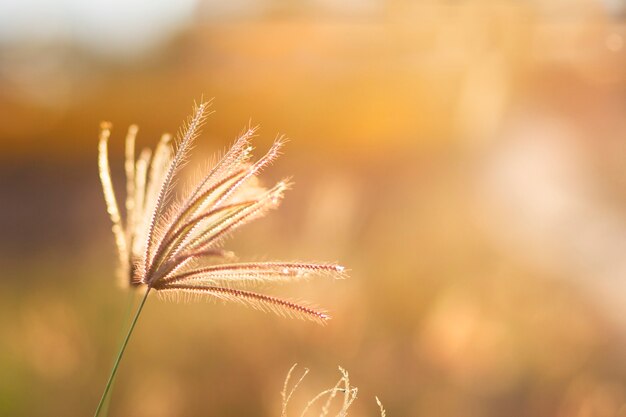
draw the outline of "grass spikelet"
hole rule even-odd
[[[356,399],[358,394],[358,388],[352,385],[350,381],[348,372],[341,367],[338,367],[341,376],[334,386],[328,389],[322,391],[309,400],[300,413],[300,417],[306,417],[312,415],[319,415],[319,417],[347,417],[349,409]],[[282,399],[281,406],[281,417],[288,417],[287,408],[294,393],[301,384],[304,378],[309,372],[307,368],[290,389],[289,385],[297,364],[294,364],[290,369],[285,380],[281,394]],[[381,402],[376,396],[376,401],[380,409],[381,417],[387,417]],[[330,411],[334,409],[333,414]]]
[[[301,302],[299,303],[255,292],[232,288],[224,286],[213,285],[209,282],[202,282],[196,285],[190,284],[173,284],[155,287],[156,290],[163,292],[170,292],[183,293],[199,295],[209,295],[220,300],[238,303],[245,305],[264,312],[272,312],[280,316],[294,318],[307,319],[323,325],[331,317],[321,310],[312,308]]]
[[[282,401],[281,408],[281,417],[287,417],[287,406],[293,394],[297,389],[303,380],[309,372],[309,368],[306,368],[301,376],[291,388],[289,391],[289,394],[287,394],[287,389],[293,372],[297,366],[296,362],[290,369],[284,382],[283,389],[281,392]]]
[[[146,238],[145,259],[145,269],[149,272],[149,264],[151,260],[151,249],[154,245],[152,237],[159,217],[163,212],[167,196],[171,193],[174,176],[183,164],[192,145],[193,140],[199,135],[199,130],[206,119],[207,115],[207,110],[209,103],[203,102],[194,107],[194,113],[190,117],[178,134],[178,145],[172,160],[169,165],[162,183],[161,184],[156,199],[155,208],[151,215]]]
[[[375,397],[378,407],[379,405],[380,413],[381,417],[386,417],[386,412],[384,408],[382,403],[381,402],[378,397]]]
[[[113,186],[108,158],[108,142],[111,132],[111,124],[108,122],[101,123],[98,150],[98,162],[99,174],[103,189],[104,196],[108,213],[112,222],[112,228],[118,253],[119,265],[118,275],[122,276],[129,273],[130,269],[130,257],[127,236],[124,230],[118,205]]]

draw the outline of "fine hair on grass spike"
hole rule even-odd
[[[262,311],[272,312],[279,315],[306,319],[324,324],[330,317],[327,313],[308,304],[280,298],[257,291],[262,284],[301,281],[313,276],[345,278],[345,268],[335,263],[289,262],[235,262],[233,253],[222,248],[225,239],[240,227],[278,207],[291,183],[286,178],[268,189],[260,185],[256,177],[279,156],[286,141],[282,136],[278,137],[264,155],[253,162],[251,141],[258,129],[249,125],[235,141],[230,149],[208,166],[191,185],[175,193],[181,169],[188,161],[191,148],[209,114],[210,103],[202,100],[193,110],[174,140],[167,134],[163,135],[153,151],[147,148],[138,153],[135,148],[139,128],[133,124],[126,133],[124,170],[126,178],[124,216],[119,207],[111,176],[108,154],[108,144],[113,126],[106,121],[101,124],[98,149],[98,165],[107,211],[110,217],[118,256],[118,274],[125,286],[144,289],[144,294],[119,353],[96,413],[97,417],[106,397],[127,343],[149,294],[153,290],[166,295],[199,296],[243,304]]]

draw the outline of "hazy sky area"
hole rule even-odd
[[[86,2],[79,0],[25,0],[0,2],[0,43],[10,43],[24,41],[46,42],[69,41],[88,48],[97,53],[122,57],[149,52],[156,48],[177,30],[189,23],[200,8],[204,17],[244,16],[258,13],[269,8],[304,8],[336,13],[340,15],[379,10],[400,5],[408,6],[411,2],[386,2],[379,0],[318,0],[298,5],[290,5],[279,2],[261,2],[254,0],[236,0],[225,2],[213,0],[202,1],[196,0],[161,1],[139,0],[95,0]],[[573,5],[585,6],[586,1],[541,1],[533,1],[546,13],[561,13],[565,7],[571,11]],[[622,0],[601,0],[607,13],[616,17],[622,16],[626,10],[626,3]]]
[[[105,54],[131,54],[145,52],[157,47],[170,36],[172,32],[185,25],[192,18],[197,0],[180,0],[173,2],[142,0],[95,0],[91,1],[71,0],[50,1],[46,0],[26,0],[22,1],[0,1],[0,42],[9,43],[25,40],[39,42],[71,41]]]
[[[41,42],[70,42],[88,48],[93,52],[119,58],[127,58],[137,54],[149,53],[157,48],[175,32],[186,26],[200,15],[204,18],[211,19],[238,18],[258,15],[271,10],[316,10],[342,16],[352,16],[382,10],[387,3],[380,0],[318,0],[299,4],[286,2],[263,2],[255,0],[233,0],[226,2],[215,0],[180,0],[176,1],[124,0],[96,0],[92,1],[70,0],[51,1],[47,0],[0,1],[0,44],[28,41]]]

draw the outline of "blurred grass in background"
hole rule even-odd
[[[374,395],[380,396],[390,416],[626,416],[626,280],[626,7],[621,1],[387,1],[378,0],[286,2],[253,0],[168,2],[66,2],[58,5],[33,0],[0,8],[0,416],[91,415],[121,336],[128,296],[114,285],[114,246],[97,176],[96,135],[100,120],[113,121],[114,179],[122,180],[122,139],[129,123],[140,124],[139,145],[152,145],[163,131],[175,131],[199,95],[214,97],[214,110],[195,152],[196,162],[227,146],[250,120],[262,125],[258,148],[267,147],[278,132],[291,138],[284,156],[264,175],[268,180],[294,174],[295,187],[280,210],[240,232],[228,245],[244,259],[292,259],[339,260],[351,269],[350,280],[281,288],[285,295],[311,300],[330,309],[335,319],[326,327],[276,318],[235,306],[210,303],[174,304],[150,300],[122,365],[111,403],[111,416],[277,416],[280,411],[280,392],[286,372],[295,361],[313,370],[300,394],[308,399],[336,379],[336,363],[346,368],[361,392],[352,415],[377,415]]]

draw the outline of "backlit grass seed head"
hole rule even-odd
[[[204,102],[197,106],[176,137],[174,149],[171,135],[163,135],[154,150],[145,149],[136,157],[135,140],[138,130],[137,126],[131,126],[126,136],[125,156],[126,194],[124,219],[121,214],[111,180],[107,146],[111,131],[110,123],[102,123],[99,141],[99,171],[108,213],[111,219],[119,260],[119,275],[126,286],[144,286],[165,293],[211,296],[216,299],[239,302],[265,311],[272,311],[282,315],[307,318],[321,322],[330,318],[326,313],[302,304],[252,291],[259,284],[302,280],[314,274],[340,278],[344,276],[344,267],[330,263],[284,262],[233,262],[234,254],[221,248],[225,238],[244,224],[262,216],[279,205],[290,182],[284,179],[269,189],[259,185],[257,175],[278,157],[284,144],[283,139],[276,140],[265,155],[253,162],[251,141],[257,129],[249,127],[225,154],[208,167],[180,198],[174,198],[174,189],[182,166],[186,163],[193,141],[198,135],[208,113],[208,103]]]
[[[341,377],[333,387],[322,391],[308,401],[300,413],[300,417],[305,417],[313,415],[321,417],[347,417],[349,409],[356,399],[358,394],[358,388],[352,385],[347,371],[341,367],[338,367]],[[294,364],[289,371],[285,380],[281,394],[282,400],[281,417],[288,417],[288,407],[293,396],[309,372],[309,370],[305,368],[300,377],[292,383],[292,376],[298,364]],[[376,401],[379,411],[381,417],[386,417],[386,412],[380,400],[376,396]]]

